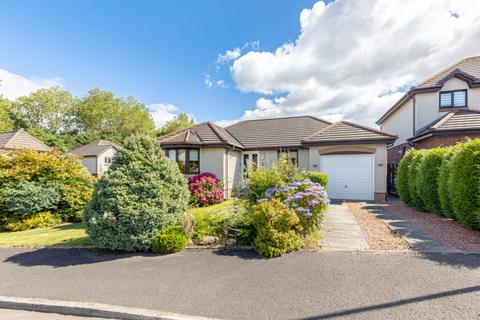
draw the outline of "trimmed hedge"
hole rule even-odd
[[[451,174],[449,188],[451,196],[452,207],[457,220],[464,224],[474,228],[480,227],[480,204],[478,195],[480,191],[480,140],[476,139],[462,144],[458,146],[458,150],[452,159],[451,168]]]
[[[439,203],[441,210],[442,214],[450,218],[454,218],[454,214],[451,201],[451,197],[449,188],[451,172],[451,161],[454,154],[455,148],[446,148],[446,151],[442,159],[442,162],[439,170],[438,185],[438,189]]]
[[[408,152],[401,161],[397,173],[397,189],[403,202],[418,209],[430,211],[436,213],[441,213],[446,216],[453,218],[470,227],[480,229],[480,138],[445,148],[444,147],[419,151],[413,150]]]
[[[305,173],[306,177],[311,181],[315,183],[319,183],[322,187],[326,188],[328,181],[328,177],[325,173],[321,172],[310,171]]]
[[[411,198],[410,202],[411,206],[412,206],[420,210],[424,210],[424,205],[423,200],[418,189],[419,181],[420,165],[423,159],[424,154],[423,152],[419,152],[414,154],[410,165],[408,169],[408,185],[410,197]]]
[[[411,205],[411,197],[408,184],[409,178],[408,180],[409,167],[412,161],[414,156],[417,152],[415,149],[410,149],[404,156],[400,162],[397,172],[396,181],[396,187],[400,197],[402,201],[406,204]]]
[[[419,166],[418,184],[417,188],[419,195],[424,205],[424,209],[439,214],[441,210],[439,198],[438,185],[438,179],[443,157],[447,150],[443,148],[428,149],[424,154],[424,156]]]

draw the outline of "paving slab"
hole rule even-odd
[[[361,251],[370,249],[359,226],[349,208],[343,204],[330,204],[326,217],[321,229],[321,240],[320,238],[319,243],[321,250],[330,251]]]

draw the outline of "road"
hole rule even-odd
[[[187,252],[166,256],[143,254],[118,254],[80,249],[0,249],[0,272],[3,276],[0,282],[0,295],[102,303],[159,310],[184,314],[227,319],[459,319],[480,319],[480,254],[391,252],[307,252],[295,253],[273,259],[264,259],[249,251]]]

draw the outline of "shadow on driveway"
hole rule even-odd
[[[7,258],[4,262],[13,263],[23,266],[51,266],[56,268],[97,263],[122,259],[124,259],[136,256],[150,256],[154,257],[159,255],[148,253],[120,253],[107,250],[97,249],[75,248],[44,248],[36,250],[18,253]]]
[[[391,302],[350,309],[328,313],[320,315],[310,317],[302,318],[302,320],[314,320],[331,319],[341,317],[353,316],[357,314],[391,308],[409,304],[414,304],[425,301],[449,297],[476,292],[480,292],[480,286],[473,286],[460,289],[448,291],[432,294],[414,297],[413,298],[403,299]]]

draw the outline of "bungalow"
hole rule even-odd
[[[70,154],[78,158],[91,174],[95,176],[100,176],[107,172],[110,167],[112,163],[112,160],[116,153],[119,148],[119,146],[112,142],[107,140],[98,140],[78,148],[71,151]]]
[[[24,149],[31,149],[40,152],[47,152],[51,150],[51,148],[36,138],[32,136],[26,132],[22,129],[18,130],[9,132],[0,133],[0,152],[6,151],[10,151]]]
[[[387,146],[393,144],[397,137],[394,135],[346,121],[332,123],[312,116],[290,117],[241,121],[225,128],[210,122],[203,123],[157,138],[169,158],[177,162],[181,171],[187,175],[193,175],[205,172],[212,172],[224,183],[226,197],[230,196],[232,189],[240,183],[251,169],[258,167],[269,167],[276,162],[282,153],[289,153],[296,165],[303,170],[326,172],[329,178],[328,191],[331,198],[336,199],[381,200],[386,198],[386,174]]]

